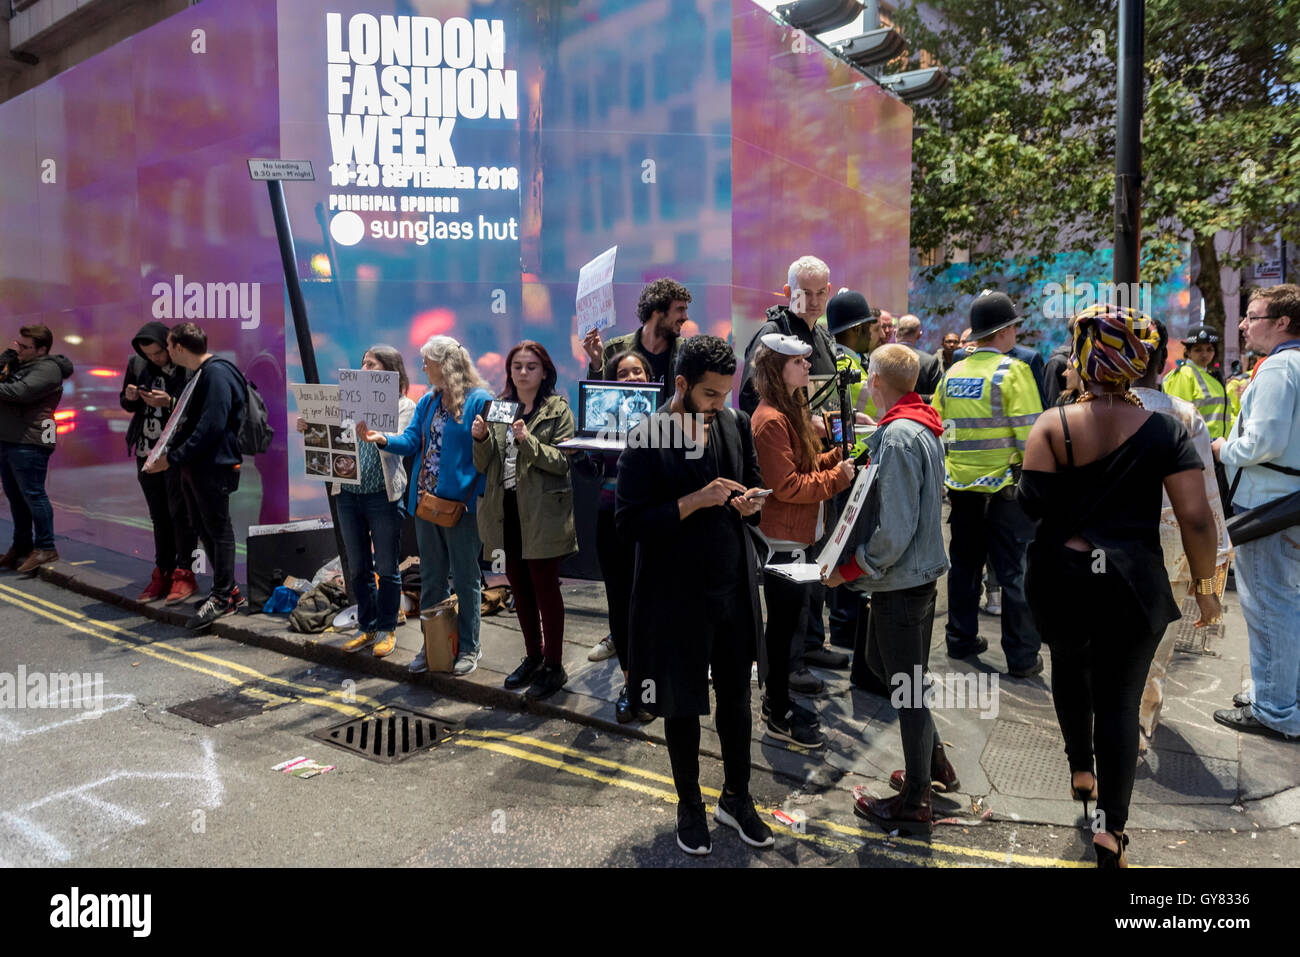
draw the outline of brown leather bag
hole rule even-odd
[[[475,484],[473,482],[464,503],[439,497],[430,492],[421,492],[417,504],[416,517],[445,528],[455,527],[466,510],[469,499],[474,494]],[[430,435],[434,434],[432,421],[430,427]]]
[[[441,527],[449,528],[455,527],[466,510],[468,498],[463,502],[442,498],[428,492],[421,492],[418,502],[416,513],[417,517]],[[473,488],[469,494],[473,495]]]

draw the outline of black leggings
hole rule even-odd
[[[726,790],[739,794],[747,793],[750,774],[750,737],[752,726],[750,683],[752,656],[748,650],[752,640],[738,629],[751,628],[748,593],[709,601],[707,617],[700,624],[699,640],[711,642],[712,681],[716,702],[715,726],[719,737],[723,759]],[[702,804],[699,779],[700,718],[696,715],[664,718],[664,731],[676,790],[681,804]]]
[[[793,647],[801,660],[804,651],[803,635],[807,628],[812,586],[807,583],[798,583],[776,573],[764,572],[764,591],[766,602],[765,644],[768,668],[766,693],[773,714],[780,718],[790,709],[789,676],[794,667],[790,660]],[[798,557],[787,552],[774,552],[768,564],[792,563]]]
[[[1051,650],[1053,699],[1071,771],[1092,772],[1095,755],[1101,829],[1124,831],[1135,778],[1139,743],[1139,708],[1149,668],[1164,629],[1153,633],[1130,587],[1113,572],[1093,574],[1091,552],[1066,553],[1061,567],[1032,566],[1027,585],[1038,628]],[[1086,608],[1079,605],[1086,596]]]

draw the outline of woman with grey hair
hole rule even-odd
[[[443,526],[416,516],[415,525],[421,572],[421,612],[426,612],[450,595],[449,576],[458,599],[458,653],[452,672],[459,677],[473,673],[481,656],[479,641],[481,578],[478,562],[481,545],[475,516],[478,497],[483,493],[483,476],[474,468],[470,425],[492,398],[468,351],[455,338],[436,334],[421,349],[423,368],[431,388],[417,403],[412,420],[402,433],[386,434],[370,431],[358,424],[358,438],[399,456],[414,455],[415,480],[410,483],[406,509],[415,515],[421,495],[427,492],[446,501],[463,503],[465,508],[452,526]],[[423,647],[408,669],[417,674],[428,669]]]
[[[400,541],[404,515],[401,503],[409,481],[401,457],[363,443],[357,445],[358,484],[331,483],[329,493],[337,498],[339,529],[347,556],[353,594],[357,597],[358,634],[342,646],[344,651],[355,652],[372,645],[374,657],[385,657],[394,651],[401,604]],[[400,352],[392,346],[374,345],[363,354],[362,369],[399,373],[399,426],[405,427],[415,413],[415,403],[406,396],[410,384]],[[297,429],[305,431],[305,423],[300,417]]]

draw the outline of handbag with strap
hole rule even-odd
[[[1226,520],[1226,529],[1233,545],[1238,546],[1300,524],[1300,490],[1283,497],[1248,510],[1235,513]],[[1268,463],[1260,463],[1261,467],[1295,476],[1300,476],[1300,470]],[[1229,508],[1234,497],[1245,467],[1239,469],[1229,492]]]
[[[470,489],[463,502],[440,497],[430,492],[422,491],[417,502],[416,517],[432,523],[440,527],[449,528],[456,526],[465,512],[469,501],[474,493],[476,482],[471,483]],[[430,425],[430,438],[433,434],[433,421]]]

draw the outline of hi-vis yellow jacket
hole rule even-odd
[[[856,412],[863,412],[874,420],[879,417],[869,392],[865,387],[867,371],[857,353],[845,346],[836,344],[836,366],[838,371],[848,368],[857,370],[861,375],[861,381],[850,385],[848,390],[849,400]],[[866,436],[858,429],[856,442],[851,451],[851,456],[856,459],[866,451]]]
[[[954,490],[994,493],[1014,481],[1013,467],[1022,464],[1027,437],[1042,408],[1039,392],[1030,367],[1022,361],[984,347],[950,367],[932,400],[945,425],[945,444],[946,486]]]
[[[1165,393],[1186,400],[1194,405],[1207,426],[1211,439],[1226,437],[1231,427],[1235,414],[1231,407],[1231,402],[1224,388],[1214,376],[1202,370],[1188,359],[1164,380],[1162,388]]]
[[[1229,400],[1229,407],[1231,418],[1235,421],[1236,416],[1240,413],[1242,397],[1245,387],[1249,384],[1250,376],[1245,373],[1230,377],[1225,387]]]

